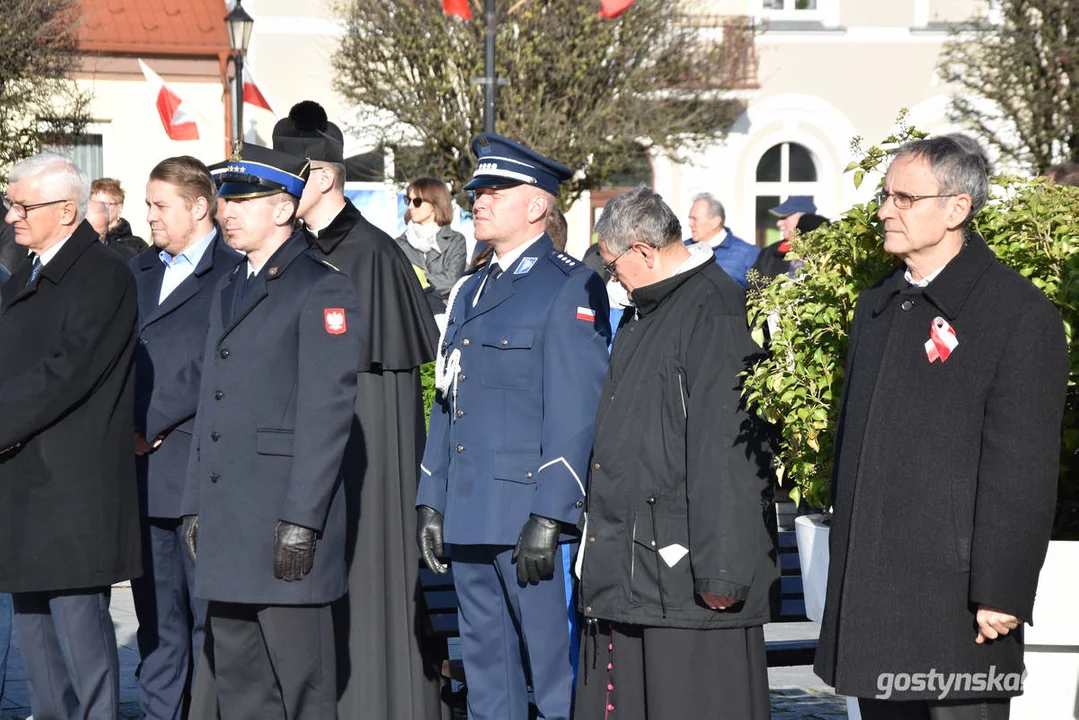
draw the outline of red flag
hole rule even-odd
[[[445,15],[458,16],[465,20],[471,20],[472,16],[470,8],[467,0],[443,0],[443,7]]]
[[[199,134],[194,114],[186,108],[181,98],[165,84],[164,80],[150,69],[140,58],[139,63],[145,78],[155,90],[155,104],[166,134],[174,141],[199,140]]]
[[[602,9],[599,13],[600,17],[611,19],[616,18],[628,9],[632,5],[634,0],[601,0]]]
[[[271,106],[269,102],[257,86],[248,66],[245,64],[243,70],[243,103],[259,107],[271,112],[276,116],[277,114]]]

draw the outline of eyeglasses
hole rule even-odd
[[[632,245],[624,251],[622,253],[609,263],[603,263],[603,267],[608,274],[613,277],[617,276],[616,264],[617,264],[619,260],[632,250]]]
[[[13,202],[7,195],[3,195],[2,200],[5,211],[12,210],[22,219],[26,219],[30,210],[46,206],[70,201],[65,199],[43,202],[29,205]]]
[[[954,197],[958,194],[913,195],[904,193],[890,193],[880,189],[874,196],[879,208],[883,208],[888,199],[891,197],[896,208],[901,210],[910,209],[915,202],[925,199],[934,198]]]
[[[417,197],[411,198],[406,198],[406,206],[410,204],[415,208],[419,208],[425,201],[424,199]]]

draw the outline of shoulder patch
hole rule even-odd
[[[567,274],[569,274],[577,267],[582,265],[581,262],[558,250],[554,250],[547,256],[553,264]]]

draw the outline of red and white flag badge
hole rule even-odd
[[[325,308],[324,313],[325,328],[328,334],[336,335],[345,333],[347,329],[345,312],[343,308]]]
[[[596,315],[595,310],[586,307],[578,306],[576,310],[576,319],[584,321],[593,322],[595,321]]]
[[[925,348],[930,364],[940,359],[942,363],[947,360],[950,354],[959,344],[954,330],[947,321],[938,316],[931,323],[930,338],[925,344]]]

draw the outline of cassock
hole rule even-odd
[[[384,718],[388,720],[425,720],[440,717],[440,660],[423,647],[417,589],[419,564],[414,507],[420,463],[426,437],[420,366],[434,359],[438,332],[424,294],[410,263],[391,237],[367,221],[350,202],[326,228],[307,237],[314,250],[352,279],[360,299],[363,344],[352,436],[346,451],[345,470],[349,536],[346,557],[349,567],[349,593],[335,610],[335,630],[338,641],[339,718]]]

